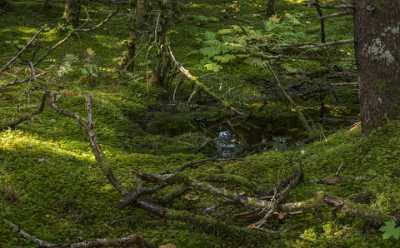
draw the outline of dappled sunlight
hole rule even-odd
[[[397,67],[383,67],[371,57],[366,60],[354,44],[354,30],[363,30],[371,36],[357,42],[375,40],[377,48],[366,49],[369,55],[382,52],[395,38],[396,28],[386,27],[383,12],[374,10],[374,16],[382,16],[378,24],[373,17],[362,27],[353,21],[355,14],[360,20],[360,7],[348,0],[323,0],[314,3],[307,0],[268,0],[88,1],[0,0],[0,150],[0,248],[35,247],[36,238],[68,248],[75,242],[88,243],[97,237],[105,248],[110,242],[122,247],[135,245],[129,238],[138,235],[151,245],[144,247],[183,248],[247,248],[370,247],[396,247],[400,233],[395,221],[400,219],[400,171],[398,164],[400,141],[400,122],[392,120],[391,112],[381,116],[397,91],[398,85],[386,89],[386,80],[379,80],[379,87],[365,87],[365,78],[396,75]],[[384,118],[377,128],[363,125],[376,118]],[[372,31],[383,27],[384,35],[376,40]],[[380,68],[375,71],[363,68],[366,62]],[[392,63],[394,51],[382,55]],[[364,111],[370,105],[383,111]],[[382,7],[393,3],[382,0]],[[40,27],[46,28],[36,35]]]
[[[88,147],[87,151],[78,150],[72,151],[68,149],[68,145],[63,144],[59,141],[42,140],[37,136],[27,133],[20,131],[5,131],[0,133],[0,150],[10,151],[19,150],[24,150],[39,154],[42,151],[50,152],[57,155],[62,156],[72,157],[79,160],[84,161],[88,163],[93,163],[94,159]]]

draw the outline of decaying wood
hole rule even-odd
[[[47,248],[49,247],[53,247],[56,245],[54,244],[44,240],[42,240],[30,234],[22,229],[17,225],[5,219],[4,218],[4,223],[8,225],[13,231],[21,236],[25,239],[30,241],[34,243],[39,247]]]
[[[210,89],[202,82],[188,70],[179,62],[177,60],[170,47],[168,47],[168,52],[171,60],[179,72],[186,78],[193,83],[197,87],[206,93],[211,97],[221,103],[225,108],[229,109],[235,113],[240,115],[244,114],[238,110],[230,103],[223,99],[223,98],[212,92],[212,90]]]
[[[293,187],[298,184],[302,181],[304,176],[302,170],[298,169],[296,169],[291,175],[280,182],[274,187],[266,192],[260,193],[257,197],[260,199],[266,200],[267,199],[271,199],[277,191],[280,192],[284,190],[285,188],[289,187]]]
[[[187,211],[180,211],[166,208],[146,200],[137,199],[137,196],[131,204],[131,205],[142,209],[150,213],[160,217],[172,220],[191,223],[197,226],[204,227],[204,229],[212,229],[230,233],[232,235],[259,235],[264,238],[270,235],[262,232],[224,223],[211,217],[207,217],[194,214]],[[114,177],[110,167],[106,166],[104,162],[105,158],[97,142],[96,134],[94,129],[93,122],[92,98],[90,96],[86,96],[87,119],[82,118],[80,115],[63,109],[56,104],[56,97],[55,93],[49,92],[49,105],[57,112],[76,121],[85,131],[89,138],[97,163],[101,168],[104,174],[115,189],[123,195],[128,193],[118,179]],[[195,163],[191,163],[179,168],[178,173],[188,168],[192,168],[201,164],[203,164],[199,162]],[[178,174],[174,174],[167,180],[174,181],[171,179],[180,178],[185,178]],[[162,180],[169,175],[159,176]],[[207,190],[212,190],[205,186],[203,187]],[[152,176],[150,177],[159,180],[159,178]]]
[[[259,188],[257,184],[246,178],[238,175],[230,174],[205,174],[200,174],[200,178],[205,181],[221,183],[225,184],[230,183],[234,185],[242,186],[253,191],[258,192]]]
[[[299,169],[294,171],[293,175],[292,175],[287,179],[280,184],[274,189],[274,193],[273,197],[270,202],[271,202],[269,209],[264,209],[264,213],[266,210],[266,213],[263,218],[258,221],[250,226],[250,228],[261,228],[266,222],[274,213],[278,208],[282,202],[286,199],[289,193],[289,191],[299,184],[303,179],[303,174],[302,170]]]
[[[50,91],[49,96],[49,103],[50,107],[58,113],[74,120],[81,126],[87,135],[89,139],[93,154],[98,165],[102,171],[104,175],[113,186],[117,190],[124,195],[127,191],[121,183],[114,175],[110,166],[106,160],[101,148],[97,141],[97,136],[94,128],[93,113],[93,101],[91,95],[86,95],[86,101],[87,119],[82,118],[79,114],[72,112],[66,110],[58,106],[56,102],[56,94]]]
[[[162,179],[164,181],[158,180],[155,181],[161,183],[157,186],[145,188],[139,185],[137,189],[131,191],[124,194],[123,198],[121,198],[117,206],[119,208],[124,208],[130,205],[131,203],[136,201],[141,196],[155,193],[162,189],[175,183],[173,179],[178,174],[190,168],[192,169],[197,168],[210,162],[223,161],[229,161],[234,159],[211,158],[195,161],[187,163],[180,167],[176,169],[173,173],[168,172],[163,172],[162,175],[168,175]],[[144,178],[147,180],[152,180],[151,175],[146,178],[146,174],[138,174],[138,179]]]
[[[99,23],[92,27],[88,28],[83,28],[83,27],[79,29],[79,31],[86,32],[93,31],[100,28],[110,21],[112,18],[113,17],[119,12],[119,9],[116,9],[116,10],[112,12],[103,20],[99,22]]]
[[[34,243],[40,248],[86,248],[109,247],[126,247],[130,246],[135,245],[140,248],[155,248],[158,247],[144,240],[142,237],[135,234],[126,236],[121,238],[113,239],[105,239],[105,238],[90,240],[67,244],[54,244],[45,240],[40,239],[30,234],[21,228],[17,225],[7,220],[3,221],[15,232],[21,236],[25,239]]]

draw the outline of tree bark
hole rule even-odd
[[[138,40],[140,39],[142,32],[145,18],[146,14],[146,0],[137,0],[132,2],[132,7],[131,5],[132,10],[130,19],[129,36],[127,47],[128,47],[126,56],[124,58],[121,65],[121,69],[127,71],[133,71],[135,65],[134,60],[136,55],[136,51],[138,44]]]
[[[364,133],[368,133],[373,128],[383,125],[387,120],[398,119],[400,116],[400,13],[400,1],[362,0],[354,0],[355,10],[355,22],[356,52],[360,75],[361,122]]]
[[[0,0],[0,10],[5,11],[10,9],[11,6],[8,0]],[[1,14],[1,11],[0,12]]]
[[[80,22],[81,2],[81,0],[66,0],[65,3],[65,7],[64,11],[63,18],[67,24],[71,25],[74,27],[78,27]]]
[[[266,17],[269,18],[275,15],[276,13],[276,0],[268,0],[266,4]]]

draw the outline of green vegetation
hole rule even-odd
[[[263,1],[242,1],[201,0],[184,2],[184,16],[169,31],[169,42],[177,60],[204,82],[210,91],[244,112],[245,116],[234,115],[209,96],[177,75],[167,87],[151,84],[155,45],[146,40],[139,45],[135,71],[120,73],[117,65],[122,59],[129,28],[126,7],[98,30],[75,34],[61,47],[55,50],[39,67],[36,73],[46,73],[37,81],[49,89],[59,93],[58,105],[85,116],[84,94],[89,93],[94,97],[94,120],[99,142],[116,175],[130,189],[135,187],[137,172],[157,173],[178,168],[183,164],[216,155],[213,141],[221,130],[230,129],[245,149],[240,160],[208,163],[204,167],[184,173],[194,178],[215,181],[215,185],[240,192],[237,182],[254,195],[272,187],[291,174],[294,169],[300,167],[304,170],[304,182],[292,189],[286,202],[304,201],[320,191],[330,195],[345,198],[391,216],[399,216],[400,194],[400,170],[397,163],[400,152],[400,123],[394,121],[364,138],[358,126],[350,128],[351,121],[357,118],[359,105],[354,89],[322,87],[322,83],[330,84],[354,81],[354,54],[351,46],[321,49],[313,47],[301,51],[286,46],[319,41],[319,22],[314,9],[305,7],[302,1],[278,1],[278,15],[266,21],[261,14]],[[134,207],[120,210],[116,206],[121,197],[98,169],[84,131],[73,121],[58,114],[46,106],[43,113],[22,124],[15,130],[7,129],[0,132],[0,217],[16,223],[32,235],[54,243],[70,243],[82,240],[117,237],[135,233],[158,245],[170,243],[182,247],[396,247],[399,231],[394,222],[387,222],[380,230],[361,218],[350,218],[326,206],[297,214],[270,219],[268,229],[279,231],[280,237],[272,236],[270,240],[248,235],[241,236],[208,227],[153,217],[143,210]],[[12,10],[0,14],[0,64],[4,65],[44,24],[49,25],[40,36],[40,46],[47,47],[62,39],[69,32],[69,28],[58,24],[63,12],[63,1],[51,1],[51,9],[43,10],[39,0],[25,1],[12,1]],[[28,76],[31,72],[25,65],[35,51],[31,49],[22,55],[18,63],[0,75],[0,128],[11,120],[37,109],[41,96],[37,82],[30,82],[5,89],[1,87],[16,79]],[[216,198],[206,194],[189,192],[168,205],[171,209],[202,213],[216,204]],[[257,221],[240,216],[247,210],[241,206],[233,205],[212,214],[223,219],[227,224],[238,223],[244,227]],[[0,221],[0,248],[35,247],[33,243],[23,239]],[[351,38],[351,17],[344,17],[328,24],[327,37],[333,41]],[[104,19],[113,7],[93,1],[87,9],[92,24]],[[298,119],[298,110],[302,112],[321,138],[306,142],[310,135]],[[339,168],[343,181],[330,185],[316,183],[321,179],[335,175]],[[279,76],[279,83],[295,98],[296,106],[289,103],[277,84],[274,73]],[[159,198],[177,188],[164,188],[156,194]],[[276,59],[283,52],[291,58]],[[314,61],[297,57],[320,57]],[[271,63],[273,70],[266,70],[265,63]],[[318,119],[322,110],[324,118],[333,122]]]

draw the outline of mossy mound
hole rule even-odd
[[[1,218],[7,218],[17,223],[36,236],[55,242],[71,241],[86,238],[120,236],[128,233],[137,232],[143,234],[146,238],[159,244],[172,242],[181,247],[234,247],[272,247],[261,240],[248,244],[245,238],[239,241],[230,239],[228,234],[216,233],[211,230],[205,231],[187,224],[161,221],[151,217],[141,210],[117,210],[115,204],[119,197],[94,165],[92,156],[87,145],[46,139],[36,135],[20,131],[5,131],[0,134],[0,158]],[[397,164],[399,154],[400,136],[400,123],[394,122],[374,132],[370,137],[361,137],[357,128],[350,131],[341,131],[320,141],[295,150],[283,152],[272,151],[247,157],[242,161],[225,164],[224,173],[245,176],[261,187],[267,188],[291,173],[292,169],[301,165],[305,174],[305,182],[293,190],[288,201],[299,201],[311,197],[314,192],[321,190],[333,195],[357,200],[364,195],[368,195],[367,201],[359,200],[370,207],[394,215],[398,214],[400,197],[398,192],[400,171]],[[281,239],[273,240],[277,247],[394,247],[394,242],[382,239],[382,235],[377,229],[370,229],[361,219],[350,219],[334,215],[331,209],[322,209],[307,213],[288,217],[276,223],[272,223],[272,227],[287,230]],[[112,162],[116,174],[122,178],[125,183],[130,184],[136,171],[154,172],[174,168],[186,161],[195,159],[194,155],[172,154],[166,155],[131,154],[107,148],[106,153]],[[4,225],[0,225],[0,238],[2,247],[32,246],[13,233]],[[339,166],[342,166],[341,175],[351,179],[335,185],[326,185],[316,184],[314,179],[319,179],[335,174]],[[191,199],[190,194],[172,205],[179,209],[200,209],[204,203],[196,199]],[[215,173],[219,168],[207,167],[193,173],[200,175]]]

